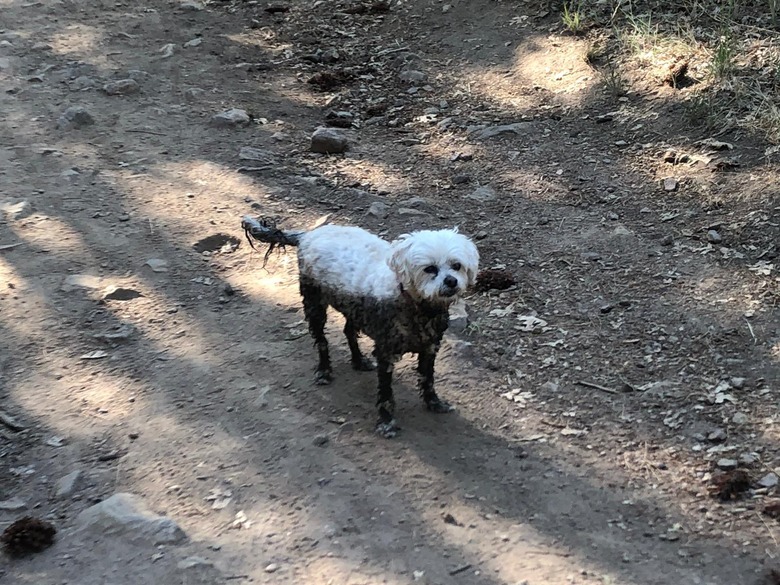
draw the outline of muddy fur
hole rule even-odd
[[[344,314],[346,321],[344,330],[350,350],[352,366],[358,370],[377,369],[378,384],[377,403],[379,418],[376,431],[387,437],[393,437],[399,428],[394,420],[395,402],[391,385],[394,365],[404,353],[418,353],[419,392],[428,409],[437,413],[449,412],[453,408],[438,397],[434,389],[434,364],[442,337],[448,326],[448,307],[475,280],[479,256],[472,242],[454,230],[422,231],[402,236],[391,244],[355,227],[326,226],[310,232],[282,232],[273,225],[245,218],[243,224],[248,236],[272,245],[298,245],[299,281],[305,316],[319,355],[315,376],[316,384],[328,384],[332,379],[332,369],[325,329],[328,306]],[[360,352],[357,339],[360,332],[374,340],[376,365]]]

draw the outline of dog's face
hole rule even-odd
[[[449,304],[458,298],[466,288],[474,283],[478,268],[479,255],[475,245],[466,237],[453,230],[443,230],[433,231],[425,230],[402,236],[392,244],[392,253],[389,264],[406,290],[414,297],[438,303]]]

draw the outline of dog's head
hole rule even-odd
[[[388,263],[403,286],[413,297],[437,303],[449,304],[458,298],[463,291],[474,283],[478,268],[479,255],[476,247],[468,238],[454,230],[424,230],[401,236],[392,243],[392,253]]]

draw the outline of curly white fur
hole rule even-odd
[[[413,297],[448,305],[475,280],[480,255],[473,243],[455,230],[419,231],[403,235],[392,244],[360,228],[334,225],[326,225],[301,235],[299,246],[301,272],[327,287],[355,297],[370,296],[379,300],[392,298],[402,294],[399,284]]]

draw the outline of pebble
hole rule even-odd
[[[130,95],[140,91],[140,85],[136,80],[127,78],[129,79],[122,79],[107,83],[103,87],[103,91],[108,95]]]
[[[404,70],[399,74],[399,78],[401,82],[412,84],[424,83],[427,79],[427,75],[423,72],[416,70]]]
[[[771,472],[762,477],[757,483],[760,487],[767,488],[772,488],[778,486],[778,477],[775,473]]]
[[[320,127],[315,130],[311,137],[311,143],[310,148],[311,152],[326,154],[342,153],[349,149],[349,142],[347,137],[344,133],[332,128]]]
[[[158,515],[148,509],[140,496],[128,493],[117,493],[105,500],[82,511],[76,518],[77,529],[81,531],[88,531],[93,532],[96,538],[102,539],[109,534],[121,535],[132,541],[150,543],[154,545],[165,544],[173,544],[186,540],[186,535],[174,520],[169,517]]]
[[[182,45],[186,48],[189,48],[196,47],[202,44],[202,37],[196,37],[186,42]]]
[[[81,477],[83,471],[79,470],[75,470],[59,479],[55,484],[55,498],[66,498],[72,496],[75,491],[76,485]]]
[[[718,244],[722,242],[722,237],[717,230],[708,230],[707,234],[707,238],[709,242],[714,244]]]
[[[11,498],[11,499],[0,501],[0,510],[9,511],[15,511],[26,508],[26,502],[18,498]]]
[[[488,202],[497,199],[497,195],[494,189],[489,186],[481,186],[476,189],[467,195],[466,194],[466,198],[479,202]]]
[[[354,118],[353,114],[347,111],[330,111],[325,115],[326,124],[331,127],[350,128],[354,122]]]
[[[229,127],[246,126],[250,124],[250,117],[244,109],[233,108],[212,116],[210,123],[212,126],[225,128]]]
[[[733,388],[737,389],[741,389],[744,388],[746,382],[746,378],[742,377],[732,377],[730,380],[730,384]]]
[[[57,127],[64,130],[75,129],[79,129],[96,123],[93,117],[83,106],[73,106],[66,109],[59,118],[57,122]]]
[[[749,419],[748,415],[745,415],[747,414],[740,412],[738,412],[733,415],[732,420],[733,423],[738,425],[742,425],[747,423]]]
[[[154,273],[161,273],[168,272],[168,263],[166,260],[153,258],[146,261],[145,265],[150,267]]]
[[[375,201],[370,205],[367,213],[373,216],[378,218],[383,219],[387,217],[389,213],[389,206],[383,202]]]
[[[471,179],[471,177],[467,174],[457,174],[452,177],[451,182],[454,184],[463,184],[468,183]]]
[[[678,187],[678,183],[677,179],[673,178],[665,178],[663,181],[663,185],[664,191],[669,192],[676,191]]]
[[[179,6],[182,10],[195,12],[196,11],[202,11],[205,9],[205,5],[201,2],[197,0],[184,0],[180,2]]]
[[[449,330],[453,332],[461,332],[465,330],[469,323],[469,319],[465,301],[463,299],[459,299],[449,307]]]
[[[109,300],[126,301],[138,298],[143,296],[143,294],[136,290],[131,288],[112,286],[105,289],[102,295],[103,300]]]
[[[660,241],[661,246],[667,247],[672,246],[674,242],[674,238],[670,235],[665,235]]]
[[[402,207],[397,209],[397,215],[408,216],[426,216],[430,215],[427,212],[417,209],[406,207]]]
[[[272,162],[273,158],[273,154],[261,149],[249,146],[243,146],[239,152],[239,159],[253,161],[268,163]]]
[[[713,442],[724,442],[727,438],[727,433],[722,428],[717,428],[710,432],[706,437],[708,441]]]
[[[279,565],[275,563],[269,563],[263,570],[267,573],[274,573],[280,569]]]
[[[319,435],[315,436],[312,442],[314,446],[324,446],[328,444],[330,440],[328,435]]]
[[[483,128],[478,128],[473,131],[476,138],[482,140],[487,139],[504,134],[515,134],[528,133],[533,128],[533,124],[529,122],[521,122],[505,125],[490,126]]]
[[[727,458],[723,458],[718,460],[716,464],[718,468],[724,471],[730,471],[736,469],[738,466],[738,461],[734,459]]]

